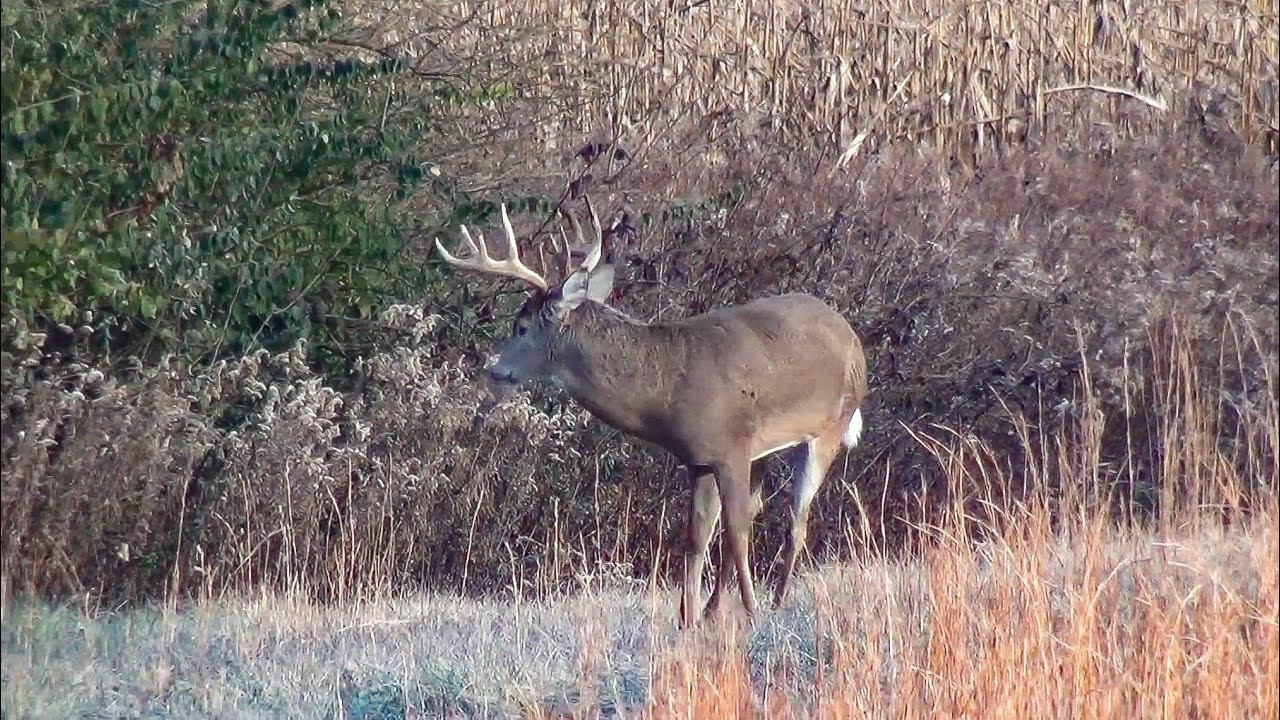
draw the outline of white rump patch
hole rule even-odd
[[[843,435],[843,443],[846,448],[853,448],[858,442],[862,433],[863,423],[860,407],[854,413]]]

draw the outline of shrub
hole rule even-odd
[[[1196,430],[1241,477],[1241,486],[1274,484],[1267,447],[1231,420],[1254,413],[1276,378],[1274,168],[1255,158],[1227,157],[1182,135],[1119,143],[1113,155],[1055,147],[993,159],[967,187],[945,193],[931,158],[907,150],[878,155],[819,194],[795,165],[758,156],[753,170],[774,174],[721,207],[651,209],[641,238],[622,252],[621,306],[645,319],[683,315],[761,294],[800,289],[817,292],[847,315],[868,346],[872,381],[864,444],[837,465],[814,506],[810,537],[815,554],[856,552],[866,542],[897,549],[949,490],[917,439],[941,424],[985,443],[998,464],[1057,497],[1061,473],[1034,465],[1024,453],[1078,425],[1097,428],[1099,486],[1127,513],[1158,507],[1161,488],[1194,478],[1159,441],[1159,419],[1175,401],[1163,353],[1175,347],[1198,375],[1180,381],[1212,396],[1227,421]],[[353,364],[355,384],[337,389],[297,351],[253,353],[206,367],[176,361],[122,374],[66,365],[61,374],[14,388],[4,406],[4,575],[12,590],[145,595],[161,591],[266,584],[302,587],[325,598],[421,584],[470,592],[558,590],[611,567],[639,577],[677,567],[687,483],[668,458],[602,427],[562,396],[534,394],[494,405],[475,381],[490,333],[463,331],[417,306],[397,306],[378,317],[397,339]],[[786,476],[764,462],[769,499],[756,536],[756,565],[767,572],[786,524],[775,493]],[[500,319],[518,296],[485,297],[485,286],[457,282],[450,293],[479,295]],[[660,191],[632,196],[636,205],[653,208]],[[878,529],[867,538],[849,535],[865,522]]]
[[[402,258],[406,222],[396,214],[430,169],[416,154],[433,127],[413,89],[421,84],[395,59],[366,60],[324,52],[326,37],[341,15],[337,6],[324,0],[284,5],[224,2],[143,4],[112,0],[59,8],[21,3],[6,5],[4,11],[3,182],[3,310],[31,331],[50,334],[46,350],[75,348],[85,359],[155,357],[168,352],[208,362],[260,346],[279,351],[304,340],[344,369],[343,345],[394,295],[423,284],[425,271]],[[12,352],[21,335],[9,334],[5,350]]]

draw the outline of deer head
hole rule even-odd
[[[518,279],[529,285],[531,293],[515,318],[511,337],[502,348],[497,361],[489,368],[489,380],[495,392],[502,392],[527,382],[557,382],[558,360],[565,356],[565,329],[571,325],[574,312],[587,300],[603,303],[612,289],[614,274],[613,265],[601,263],[603,236],[599,220],[588,198],[587,205],[592,219],[594,236],[590,243],[584,240],[581,224],[570,214],[580,247],[572,251],[562,229],[564,269],[564,279],[553,287],[543,276],[529,268],[521,261],[517,241],[504,204],[501,208],[502,223],[507,237],[507,258],[497,261],[490,256],[483,237],[477,232],[475,241],[465,225],[461,227],[462,239],[457,252],[466,251],[467,257],[461,258],[445,249],[437,238],[436,247],[444,261],[456,268]]]

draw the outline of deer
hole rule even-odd
[[[456,253],[449,252],[437,237],[435,247],[443,262],[455,269],[523,281],[530,293],[512,323],[511,335],[488,370],[489,385],[499,395],[523,385],[546,384],[562,390],[597,419],[623,433],[662,448],[687,470],[693,487],[687,516],[679,622],[682,628],[697,624],[706,554],[718,522],[723,519],[721,563],[702,618],[717,616],[729,570],[736,571],[742,605],[748,617],[756,615],[757,603],[749,556],[751,525],[763,507],[761,483],[752,483],[752,463],[773,453],[803,445],[804,454],[794,456],[790,498],[790,526],[774,597],[775,608],[783,603],[806,538],[810,506],[839,451],[855,448],[863,431],[862,405],[867,395],[867,368],[861,340],[842,315],[811,293],[779,294],[677,320],[645,323],[605,303],[614,288],[614,264],[601,261],[604,234],[589,198],[585,199],[595,235],[588,243],[575,216],[568,215],[577,231],[580,251],[572,253],[562,225],[564,278],[555,285],[523,263],[505,203],[500,214],[508,246],[505,259],[493,259],[481,233],[474,239],[464,223]]]

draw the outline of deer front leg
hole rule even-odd
[[[702,472],[695,475],[688,519],[685,556],[685,574],[680,607],[681,625],[686,628],[696,623],[700,604],[703,572],[707,549],[721,512],[721,502],[715,474]]]

